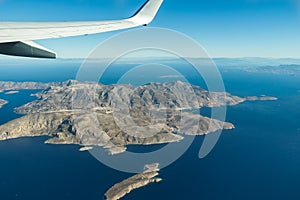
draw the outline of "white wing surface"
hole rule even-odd
[[[125,29],[132,28],[149,24],[153,20],[161,5],[164,0],[148,0],[139,10],[134,16],[127,19],[119,20],[98,21],[78,22],[0,22],[0,53],[3,54],[29,57],[52,58],[56,58],[56,54],[30,41],[36,40],[67,37],[94,34]]]

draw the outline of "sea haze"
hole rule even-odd
[[[283,199],[296,200],[300,199],[299,187],[300,183],[300,103],[300,81],[299,77],[282,74],[255,73],[242,70],[222,70],[225,85],[228,92],[240,96],[267,95],[278,97],[278,101],[267,101],[247,102],[233,107],[229,107],[227,113],[227,121],[233,123],[237,127],[233,130],[224,131],[218,143],[212,152],[206,158],[199,160],[198,153],[204,137],[200,136],[196,139],[190,149],[178,160],[170,166],[160,171],[163,181],[134,191],[124,198],[125,200],[142,199],[146,200],[159,199],[197,199],[210,200],[214,199],[231,200],[245,200],[262,199],[266,200]],[[105,166],[92,157],[88,152],[78,152],[79,147],[72,145],[46,145],[42,143],[48,138],[24,138],[0,142],[0,177],[1,199],[31,200],[35,199],[94,200],[102,199],[106,190],[114,184],[132,175],[116,171]],[[46,65],[42,67],[10,66],[0,68],[0,80],[21,81],[62,81],[75,78],[79,65],[66,64],[52,68]],[[22,91],[18,94],[6,95],[0,92],[0,98],[10,101],[0,111],[0,124],[21,116],[13,113],[13,108],[35,99],[30,94],[37,91]],[[187,68],[185,75],[194,84],[198,84],[204,87],[203,81],[189,74]],[[129,149],[135,152],[145,152],[144,147],[133,146]],[[105,83],[115,83],[118,76],[112,77],[106,76]],[[165,81],[172,81],[171,77],[162,76],[156,80]],[[161,147],[161,146],[148,147],[149,152]],[[209,109],[199,111],[209,115]]]

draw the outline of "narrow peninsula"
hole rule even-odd
[[[0,100],[0,110],[6,103],[7,105],[8,101],[1,99]]]

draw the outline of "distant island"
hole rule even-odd
[[[25,115],[0,126],[0,140],[12,139],[21,137],[48,136],[52,137],[44,143],[53,144],[77,144],[81,146],[81,151],[90,149],[93,146],[100,146],[106,149],[109,154],[115,154],[125,152],[127,145],[145,145],[171,143],[181,141],[185,135],[193,134],[202,135],[217,131],[223,129],[233,129],[235,125],[185,111],[181,108],[217,107],[227,105],[232,106],[250,100],[276,100],[276,98],[264,96],[260,97],[247,97],[243,98],[226,93],[210,92],[203,89],[198,86],[190,86],[190,84],[178,81],[174,82],[160,83],[150,83],[142,86],[122,85],[104,85],[96,83],[89,83],[73,81],[66,82],[46,83],[22,82],[0,82],[0,90],[16,90],[41,89],[42,91],[36,94],[38,99],[20,107],[15,108],[15,112]],[[129,135],[120,128],[116,123],[113,115],[112,106],[116,98],[121,106],[125,100],[130,102],[130,116],[139,127],[147,126],[160,130],[154,135],[146,137],[147,133],[142,130],[136,130],[140,136]],[[84,107],[77,107],[75,111],[72,105],[72,99],[77,95],[84,97],[95,97],[95,101],[93,105],[84,105]],[[163,122],[151,123],[149,114],[151,109],[157,109],[158,104],[160,109],[165,111],[167,119]],[[172,91],[180,91],[184,93],[188,87],[192,87],[197,99],[191,96],[185,97],[189,105],[181,105],[176,96]],[[182,116],[190,122],[180,127],[180,119]],[[191,128],[196,128],[197,132],[193,133],[183,132]],[[94,113],[86,112],[86,107],[93,109]],[[208,131],[210,123],[214,125]],[[94,117],[96,112],[97,121],[96,123]],[[200,123],[190,123],[196,120]]]

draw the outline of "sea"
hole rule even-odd
[[[160,170],[160,177],[164,180],[133,191],[122,199],[127,200],[231,200],[280,200],[284,199],[293,200],[300,200],[300,76],[288,74],[251,72],[241,69],[224,69],[221,65],[220,69],[227,92],[240,96],[266,95],[277,97],[278,101],[257,101],[247,102],[227,108],[226,121],[235,124],[235,129],[223,131],[219,140],[212,152],[203,159],[199,159],[198,155],[204,136],[197,137],[187,151],[177,160],[169,166]],[[133,175],[110,168],[98,161],[88,152],[78,152],[79,147],[75,145],[49,145],[43,144],[48,137],[22,138],[0,142],[0,200],[7,200],[97,200],[104,200],[104,193],[113,185]],[[0,69],[0,81],[39,81],[43,82],[64,81],[75,78],[81,62],[57,62],[44,64],[40,63],[33,65],[21,62],[15,65],[2,63]],[[0,125],[22,116],[14,113],[14,108],[29,102],[36,98],[30,95],[39,91],[21,91],[17,94],[8,95],[0,92],[0,98],[10,101],[0,111]],[[133,66],[128,64],[126,69],[116,65],[114,73],[107,73],[106,79],[100,80],[106,84],[117,83],[121,73]],[[195,79],[183,66],[176,65],[193,84],[197,84],[205,88],[203,81]],[[155,145],[153,147],[133,146],[128,148],[129,151],[139,152],[164,147]],[[159,76],[155,81],[170,81],[176,76]],[[141,79],[135,82],[145,83],[145,74],[135,75]],[[202,114],[209,115],[210,109],[202,109]]]

